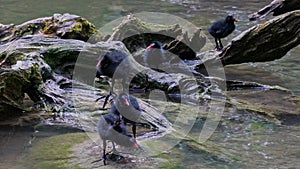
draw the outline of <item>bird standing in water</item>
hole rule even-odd
[[[122,94],[117,95],[111,108],[111,109],[110,113],[113,114],[117,115],[122,116],[122,121],[123,119],[125,124],[128,123],[132,124],[132,132],[135,139],[136,137],[136,123],[139,119],[141,115],[141,109],[136,98],[131,95],[124,93],[120,93]]]
[[[222,50],[223,48],[222,41],[221,43],[221,38],[223,38],[227,36],[232,33],[235,29],[235,24],[233,23],[238,21],[238,20],[232,16],[228,16],[223,20],[221,20],[214,23],[208,30],[209,33],[215,38],[216,46],[217,50]]]
[[[125,126],[121,116],[111,113],[110,113],[101,117],[97,125],[98,133],[103,142],[102,160],[103,160],[104,165],[106,165],[106,141],[108,140],[112,141],[113,147],[113,152],[116,152],[115,145],[115,143],[123,146],[130,147],[139,148],[138,144],[137,144],[135,139],[131,137],[130,136],[127,132],[126,126]]]

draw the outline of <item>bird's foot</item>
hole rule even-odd
[[[102,157],[101,159],[95,160],[91,162],[92,164],[103,160]]]
[[[115,154],[113,153],[108,156],[109,160],[114,161],[119,161],[125,158],[121,155],[119,154]]]
[[[106,104],[107,104],[109,97],[113,95],[112,94],[109,94],[105,95],[96,99],[96,103],[97,102],[100,100],[105,98],[102,108],[99,109],[101,110],[108,110],[106,109],[105,108]]]
[[[146,151],[142,146],[138,145],[138,148],[135,150],[138,151],[145,152]]]
[[[107,161],[106,156],[105,156],[101,158],[103,159],[100,160],[102,160],[104,165],[106,165],[106,159]]]
[[[215,49],[217,51],[222,51],[224,49],[222,47],[216,46]]]
[[[121,153],[115,149],[112,149],[112,150],[106,153],[106,155],[107,155],[116,154],[114,155]]]
[[[119,154],[119,152],[115,149],[113,149],[112,152],[112,154]]]

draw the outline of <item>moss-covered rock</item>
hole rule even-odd
[[[162,25],[150,23],[145,22],[138,18],[133,15],[129,15],[123,19],[123,20],[114,30],[114,31],[108,40],[110,41],[115,40],[122,41],[126,46],[130,52],[136,52],[143,48],[145,48],[150,44],[155,41],[159,41],[164,44],[163,48],[169,52],[174,54],[182,59],[197,59],[196,54],[205,44],[205,38],[200,28],[191,34],[184,31],[183,27],[178,24],[172,25]]]
[[[188,68],[181,69],[178,63],[179,70],[183,70],[188,73],[179,73],[173,70],[175,65],[163,65],[166,70],[173,71],[159,72],[150,70],[137,63],[130,51],[136,51],[154,40],[161,40],[165,42],[165,49],[185,48],[174,42],[181,42],[188,45],[199,44],[193,47],[201,48],[201,30],[196,31],[191,39],[179,25],[164,26],[146,23],[133,16],[128,16],[114,31],[107,42],[90,43],[82,41],[87,39],[96,32],[95,27],[86,20],[76,15],[64,14],[65,15],[55,14],[53,16],[29,21],[17,26],[13,25],[0,25],[0,36],[1,44],[0,48],[1,68],[1,110],[9,110],[8,107],[20,110],[27,110],[22,104],[25,92],[35,102],[42,101],[46,107],[54,103],[57,110],[69,101],[64,95],[66,87],[70,87],[71,79],[93,86],[96,72],[95,67],[99,57],[111,50],[118,50],[127,54],[131,66],[120,68],[128,73],[128,79],[132,86],[144,87],[151,90],[159,89],[168,94],[180,94],[180,87],[187,87],[187,92],[195,102],[199,102],[199,98],[193,96],[200,94],[209,96],[202,99],[210,98],[209,93],[214,90],[222,95],[224,94],[218,83],[225,81],[205,77],[202,73],[200,66],[210,63],[220,59],[217,53],[207,53],[214,58],[209,59],[204,63],[197,60],[188,63]],[[299,30],[299,11],[294,11],[252,28],[240,35],[220,54],[223,64],[235,64],[256,61],[267,61],[280,58],[289,50],[299,44]],[[161,33],[167,36],[156,36],[162,39],[154,39],[148,38]],[[240,82],[241,88],[246,87],[249,83]],[[134,41],[136,35],[140,35],[140,41]],[[80,40],[66,39],[61,38],[75,38]],[[93,96],[100,94],[97,90]],[[125,43],[120,42],[112,40],[121,40]],[[164,39],[171,37],[176,39]],[[197,83],[193,83],[195,77]],[[73,73],[77,74],[74,79]]]
[[[24,95],[26,92],[33,101],[38,101],[38,95],[40,94],[38,89],[39,85],[43,83],[43,79],[38,64],[26,60],[24,61],[17,61],[15,65],[12,65],[12,69],[0,69],[0,76],[1,74],[0,85],[1,88],[0,93],[1,93],[0,102],[1,115],[6,116],[10,113],[17,113],[21,111],[8,111],[11,109],[28,110],[28,107],[23,106]]]
[[[42,33],[48,36],[56,36],[65,39],[76,39],[86,41],[94,34],[98,32],[95,26],[92,24],[87,20],[86,19],[76,15],[72,15],[67,13],[62,15],[60,14],[54,14],[51,20],[47,20],[45,23],[45,27],[41,30]]]
[[[76,39],[86,41],[94,34],[97,34],[97,36],[101,37],[101,33],[96,29],[94,25],[84,18],[79,16],[66,13],[67,14],[55,14],[51,17],[47,17],[35,19],[24,23],[19,25],[4,25],[0,24],[0,44],[6,43],[11,41],[16,40],[27,35],[34,35],[39,34],[45,36],[45,37],[71,39]]]

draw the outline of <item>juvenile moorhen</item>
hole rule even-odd
[[[115,143],[122,146],[138,148],[139,147],[137,143],[136,144],[136,140],[128,135],[127,130],[121,117],[122,116],[110,113],[101,117],[98,123],[97,127],[99,136],[103,141],[103,146],[102,159],[105,166],[106,164],[106,152],[105,154],[106,148],[106,141],[108,140],[112,141],[113,147],[113,152],[117,151],[116,150],[115,147]]]
[[[151,43],[146,49],[144,53],[144,62],[145,66],[154,69],[158,69],[158,66],[164,62],[166,60],[163,48],[161,43],[157,41]]]
[[[238,20],[232,16],[228,16],[223,20],[221,20],[214,23],[208,30],[209,33],[215,38],[216,46],[217,50],[219,50],[223,49],[223,44],[222,46],[221,38],[223,38],[227,36],[233,32],[235,28],[235,26],[234,22],[237,22]]]
[[[132,132],[135,139],[136,137],[136,123],[139,119],[141,115],[141,109],[136,98],[131,95],[124,93],[120,93],[122,94],[117,95],[111,108],[110,114],[114,114],[117,116],[122,116],[122,121],[123,119],[125,124],[128,123],[132,124]]]

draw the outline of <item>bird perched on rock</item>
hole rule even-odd
[[[232,16],[229,15],[223,20],[218,21],[213,24],[208,30],[209,33],[215,38],[216,46],[217,50],[219,50],[223,49],[223,44],[222,46],[221,38],[223,38],[227,36],[232,33],[235,29],[235,24],[233,23],[238,21],[238,20]]]
[[[97,99],[96,101],[101,100],[99,99],[105,98],[104,105],[103,103],[103,108],[104,108],[107,102],[109,97],[113,94],[113,89],[115,84],[115,80],[117,79],[121,79],[122,81],[122,88],[126,87],[126,77],[129,77],[128,73],[131,72],[131,64],[126,53],[120,51],[114,50],[107,52],[104,56],[100,56],[98,62],[96,66],[97,72],[96,77],[100,77],[100,75],[103,75],[112,78],[112,83],[111,87],[110,94],[104,96]]]
[[[158,69],[158,66],[162,64],[162,63],[166,61],[166,60],[163,48],[161,43],[157,41],[151,43],[146,49],[144,53],[144,62],[145,66],[154,69]]]
[[[117,95],[111,108],[110,112],[111,114],[115,114],[116,116],[121,115],[123,119],[125,124],[128,123],[132,124],[132,132],[135,139],[136,137],[136,121],[137,123],[141,115],[141,109],[136,98],[131,95],[124,93],[120,93],[122,94]]]
[[[113,151],[115,152],[116,151],[115,147],[115,143],[123,146],[130,147],[139,148],[138,143],[137,145],[136,140],[128,135],[126,127],[121,116],[111,113],[110,113],[101,117],[97,125],[98,133],[103,142],[102,160],[103,160],[104,165],[106,165],[106,141],[108,140],[112,141],[113,147]]]
[[[100,56],[97,64],[96,67],[98,75],[103,75],[107,76],[111,78],[113,77],[116,70],[122,61],[128,57],[126,54],[126,53],[116,50],[114,50],[107,52],[104,56]],[[119,72],[117,73],[121,73],[123,72]],[[128,66],[130,66],[129,64]]]

